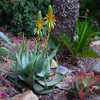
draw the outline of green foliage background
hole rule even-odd
[[[89,10],[89,17],[96,18],[98,19],[98,16],[100,19],[99,15],[100,17],[100,0],[80,0],[80,15],[84,15],[87,9]]]
[[[23,32],[28,36],[33,35],[34,25],[34,20],[38,11],[41,10],[44,16],[46,14],[49,3],[50,5],[50,0],[0,0],[0,26],[4,26],[7,25],[7,30],[9,30],[16,34],[16,33]]]

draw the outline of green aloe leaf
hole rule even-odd
[[[55,79],[53,80],[46,81],[38,80],[37,78],[37,81],[40,85],[49,87],[52,86],[56,85],[57,84],[61,81],[62,81],[62,80],[64,76],[62,75],[57,75]]]
[[[40,85],[36,83],[33,84],[33,88],[36,92],[40,92],[43,91],[44,88]]]
[[[33,89],[36,93],[43,94],[47,94],[53,91],[53,88],[46,88],[42,86],[39,84],[35,83],[34,85],[33,83]]]
[[[86,35],[90,33],[88,33],[88,28],[89,28],[87,23],[82,23],[84,24],[80,24],[80,30],[78,30],[78,33],[80,33],[79,40],[79,42],[76,49],[77,49],[77,51],[83,50],[82,49],[82,48],[85,44],[87,40],[88,36]],[[81,31],[81,29],[82,29],[82,30]]]
[[[13,45],[9,38],[2,32],[0,32],[0,38],[4,41],[4,45],[10,48],[11,47],[13,47]]]
[[[9,50],[8,49],[4,47],[0,47],[0,57],[3,57],[8,55],[9,54]]]

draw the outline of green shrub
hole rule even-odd
[[[73,40],[67,35],[66,34],[62,34],[58,40],[58,43],[61,44],[61,47],[67,48],[70,53],[71,56],[75,58],[76,57],[78,56],[83,57],[97,57],[97,54],[90,48],[90,44],[91,42],[94,38],[96,36],[99,34],[100,34],[100,32],[95,32],[93,28],[90,23],[86,20],[87,21],[81,21],[83,22],[79,21],[77,22],[76,29],[76,33],[73,39]]]
[[[12,9],[12,5],[9,0],[0,0],[0,26],[7,24],[9,25],[11,20],[12,20],[13,16],[12,18],[13,14]]]
[[[81,16],[84,16],[88,14],[88,15],[90,18],[97,19],[99,22],[100,23],[100,17],[99,17],[100,16],[100,1],[99,0],[80,0],[80,14]],[[86,13],[87,13],[87,14]]]
[[[80,3],[81,1],[80,6],[81,4],[80,9],[80,14],[83,15],[84,15],[87,9],[89,10],[93,10],[93,9],[95,5],[94,0],[81,0]]]
[[[15,33],[19,33],[21,32],[26,33],[24,34],[28,36],[33,35],[34,25],[34,20],[36,17],[37,12],[40,10],[44,13],[43,14],[44,16],[47,12],[48,5],[50,4],[50,0],[1,0],[0,3],[0,18],[1,16],[0,20],[1,18],[0,22],[0,26],[5,25],[9,26],[7,28],[7,29]]]

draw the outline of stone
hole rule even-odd
[[[99,73],[100,75],[100,61],[96,63],[95,63],[92,68],[92,71],[96,73]]]
[[[63,81],[56,85],[56,87],[57,87],[62,90],[67,90],[67,91],[71,89],[72,86],[72,82],[75,80],[75,76],[73,76],[69,75],[71,76],[66,76]]]
[[[39,100],[37,96],[30,90],[27,91],[21,94],[16,95],[16,96],[11,98],[10,100]]]
[[[100,56],[100,40],[96,40],[98,41],[93,41],[90,46],[91,46],[91,47],[97,54],[98,55]]]
[[[60,65],[57,69],[56,72],[61,74],[64,75],[69,75],[73,72],[71,70],[64,66]]]
[[[91,44],[91,46],[99,45],[100,47],[100,40],[96,40],[98,41],[93,41]]]
[[[93,41],[90,46],[97,54],[99,57],[100,55],[100,40],[96,40],[98,41]],[[98,74],[99,73],[100,75],[100,58],[98,59],[96,59],[96,61],[93,65],[92,69],[91,70]]]
[[[91,95],[90,97],[85,100],[100,100],[100,96],[98,95]]]
[[[75,31],[76,23],[77,19],[79,15],[79,0],[51,0],[52,4],[53,4],[55,9],[55,13],[57,20],[55,28],[53,33],[54,33],[55,36],[59,36],[60,33],[66,33],[71,37],[73,37]]]
[[[66,96],[67,94],[67,92],[62,90],[57,89],[51,93],[47,95],[42,95],[40,98],[40,100],[67,100]]]

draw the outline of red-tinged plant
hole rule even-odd
[[[86,87],[92,86],[90,85],[94,84],[95,80],[94,73],[92,72],[90,73],[80,73],[76,79],[78,79],[76,80],[80,82],[80,85],[83,85],[84,89]]]
[[[77,75],[76,77],[74,81],[73,80],[74,83],[72,84],[74,84],[69,92],[74,94],[74,97],[76,97],[80,99],[81,100],[86,100],[84,99],[85,97],[85,96],[91,92],[92,92],[91,89],[95,82],[95,77],[93,72],[89,73],[81,73],[83,72],[79,73],[78,77]]]
[[[100,83],[100,75],[95,75],[95,79],[97,83]]]
[[[93,93],[94,93],[94,92],[98,94],[99,92],[100,94],[100,75],[95,75],[95,82],[90,88],[90,92]]]
[[[85,94],[82,89],[80,89],[79,94],[79,96],[80,100],[84,100]]]
[[[87,93],[91,93],[94,91],[91,91],[92,87],[95,83],[96,82],[94,73],[92,72],[90,73],[80,73],[80,74],[77,79],[78,83],[79,81],[79,87],[78,85],[79,91],[79,96],[80,100],[84,100],[85,95],[89,94]]]

